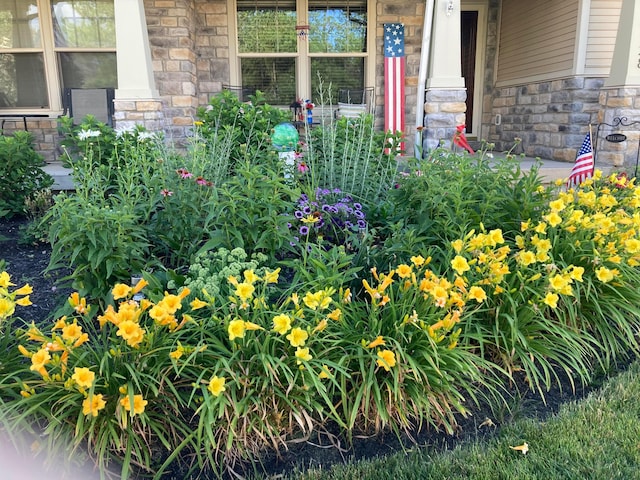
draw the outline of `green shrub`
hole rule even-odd
[[[405,258],[421,243],[423,247],[445,244],[482,225],[489,230],[500,228],[508,238],[513,238],[520,228],[520,221],[538,218],[550,197],[549,192],[543,188],[538,174],[539,164],[527,172],[522,172],[518,160],[510,156],[490,162],[485,156],[477,158],[437,149],[428,160],[410,161],[406,172],[400,177],[396,188],[390,193],[379,228],[390,252]]]
[[[293,200],[299,197],[299,191],[291,187],[281,175],[278,163],[272,165],[265,163],[246,163],[237,165],[237,173],[217,188],[207,210],[206,222],[210,231],[209,238],[204,249],[214,249],[222,247],[229,249],[240,247],[248,253],[264,253],[272,259],[289,247],[290,238],[288,233],[286,213],[292,210]],[[275,152],[271,152],[271,156],[275,158]]]
[[[220,136],[229,139],[231,166],[238,162],[260,159],[267,152],[271,149],[270,136],[274,127],[280,123],[291,121],[290,112],[268,105],[265,101],[264,95],[259,91],[252,95],[249,102],[241,102],[235,94],[229,91],[223,91],[212,98],[207,106],[198,108],[197,115],[199,120],[197,123],[200,134],[204,140],[205,148],[218,144]]]
[[[26,202],[34,198],[39,192],[53,186],[53,178],[42,170],[44,163],[42,156],[33,149],[33,136],[28,132],[16,131],[13,136],[0,135],[0,217],[11,217],[25,213]]]
[[[100,298],[115,283],[151,268],[148,258],[149,244],[146,231],[134,213],[122,205],[96,205],[85,202],[82,198],[72,195],[60,195],[56,200],[56,205],[51,209],[54,219],[49,232],[49,240],[53,247],[48,271],[65,268],[71,268],[72,287],[92,298]]]

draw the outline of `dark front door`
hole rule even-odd
[[[474,99],[474,84],[476,64],[476,44],[478,25],[478,11],[463,11],[461,14],[461,47],[462,75],[465,80],[465,84],[467,92],[466,105],[466,128],[467,136],[477,136],[477,132],[473,132],[473,118],[474,113],[473,109]]]

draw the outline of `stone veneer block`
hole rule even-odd
[[[140,101],[136,102],[136,109],[139,111],[155,111],[160,110],[162,109],[162,105],[161,101],[157,101],[153,100],[151,101]]]

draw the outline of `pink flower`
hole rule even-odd
[[[199,185],[206,185],[207,183],[207,181],[201,176],[199,176],[198,178],[197,176],[196,183]]]
[[[173,194],[173,192],[168,190],[169,189],[162,189],[160,192],[161,195],[165,197],[172,196]]]
[[[180,177],[184,179],[193,177],[193,175],[184,168],[179,168],[181,169],[176,170],[176,174],[177,172],[180,176]]]
[[[301,173],[305,173],[310,170],[309,169],[309,168],[305,162],[300,162],[297,167],[298,171]]]

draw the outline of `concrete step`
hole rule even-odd
[[[64,167],[61,162],[51,162],[42,167],[43,171],[44,171],[53,177],[54,183],[51,189],[55,191],[74,190],[74,187],[71,175],[71,169]]]

